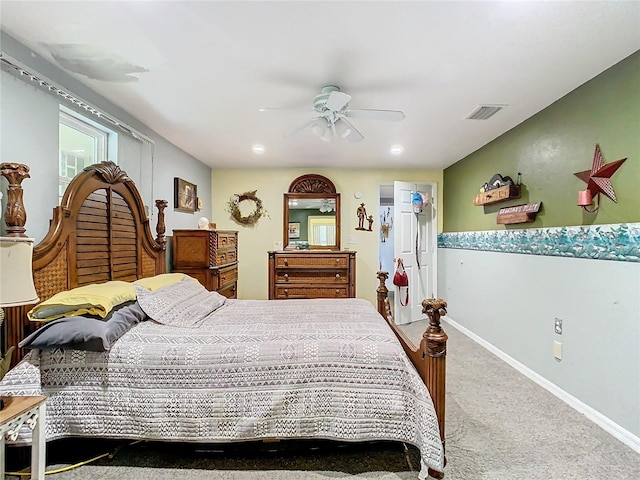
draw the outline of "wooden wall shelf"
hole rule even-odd
[[[534,222],[542,204],[542,202],[536,202],[538,203],[533,203],[501,208],[497,216],[497,224],[508,224],[529,223]]]
[[[536,213],[513,213],[511,214],[497,215],[497,224],[506,224],[529,223],[535,221]]]
[[[521,194],[521,189],[520,185],[506,185],[506,186],[484,192],[475,196],[473,203],[476,206],[480,206],[487,205],[504,201],[515,198],[519,198]]]

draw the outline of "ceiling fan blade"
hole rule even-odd
[[[309,109],[293,108],[289,108],[269,107],[265,107],[257,109],[260,112],[270,112],[274,111],[281,112],[307,113],[313,113],[313,110]]]
[[[285,137],[290,137],[294,135],[308,127],[309,127],[315,123],[320,117],[317,117],[291,130],[287,131],[282,135]]]
[[[352,97],[349,95],[339,91],[332,91],[329,96],[326,103],[326,108],[332,111],[337,112],[343,109],[348,103]]]
[[[361,118],[378,120],[395,121],[401,121],[406,117],[402,111],[390,110],[361,109],[356,109],[354,110],[350,109],[344,112],[345,116],[352,118]]]
[[[357,143],[363,140],[364,137],[349,121],[342,117],[335,122],[336,128],[338,135],[352,143]]]

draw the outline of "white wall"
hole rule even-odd
[[[448,317],[603,415],[636,437],[640,436],[640,263],[573,258],[442,248],[439,252],[439,295],[448,301]],[[562,342],[563,358],[559,361],[553,357],[553,341]],[[560,336],[553,331],[555,317],[563,319],[563,332]]]
[[[176,228],[196,228],[199,216],[211,216],[211,205],[209,201],[211,189],[211,169],[166,140],[138,121],[126,112],[98,95],[41,57],[35,55],[14,39],[2,32],[2,51],[78,96],[129,125],[155,141],[152,164],[141,164],[139,155],[121,155],[117,162],[134,181],[143,195],[143,201],[155,210],[155,199],[167,199],[170,206],[165,210],[167,231]],[[58,98],[42,91],[32,84],[2,70],[0,77],[1,102],[0,107],[0,161],[24,163],[31,168],[31,178],[23,180],[24,200],[27,215],[26,234],[40,241],[47,231],[52,212],[58,201],[57,183],[58,171]],[[173,208],[173,179],[175,175],[198,185],[198,195],[204,199],[203,210],[194,214],[175,212]],[[5,177],[0,177],[0,189],[6,193],[7,183]],[[155,233],[155,213],[152,217],[152,232]]]

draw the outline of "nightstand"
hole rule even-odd
[[[5,480],[5,437],[15,441],[22,426],[26,425],[33,430],[32,443],[31,480],[44,480],[45,476],[46,445],[45,438],[45,396],[9,396],[3,397],[4,407],[0,412],[0,480]]]

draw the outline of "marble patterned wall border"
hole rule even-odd
[[[456,232],[442,233],[438,235],[438,247],[526,254],[636,262],[640,262],[640,223],[587,226],[573,226],[549,228],[489,231]]]

